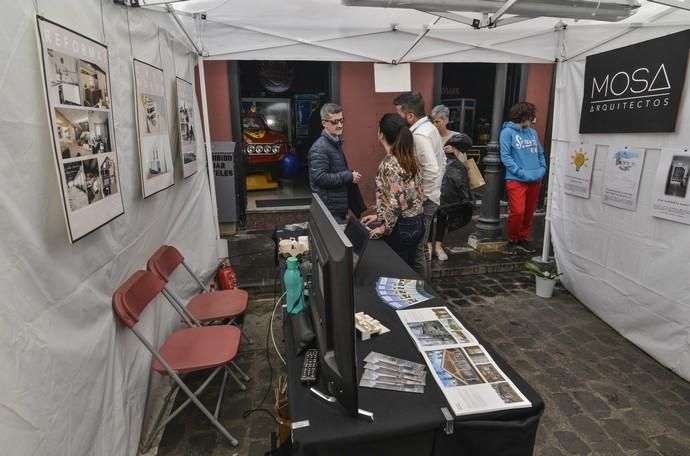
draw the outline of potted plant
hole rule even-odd
[[[543,269],[533,262],[527,262],[525,265],[525,272],[534,275],[536,282],[536,292],[537,296],[547,298],[551,297],[558,277],[563,274],[554,269]]]

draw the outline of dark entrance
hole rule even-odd
[[[241,148],[246,172],[245,184],[247,192],[247,211],[265,211],[274,208],[291,208],[309,197],[307,151],[321,131],[318,109],[330,98],[330,62],[260,61],[239,61],[241,134],[242,142]]]

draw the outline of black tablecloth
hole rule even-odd
[[[351,417],[339,404],[328,403],[316,397],[299,381],[302,359],[294,354],[290,326],[287,322],[285,328],[289,383],[288,388],[290,414],[293,423],[308,420],[309,426],[293,430],[293,453],[299,455],[391,455],[519,456],[532,455],[539,420],[544,408],[542,398],[455,312],[456,316],[487,350],[499,366],[533,405],[529,408],[479,414],[456,418],[453,435],[447,435],[443,430],[445,419],[441,411],[442,407],[450,408],[432,376],[428,375],[424,394],[407,393],[359,387],[359,408],[374,412],[374,422]],[[424,364],[423,359],[395,312],[378,298],[375,285],[377,278],[381,276],[418,279],[417,275],[382,241],[371,241],[359,264],[355,279],[355,307],[380,321],[392,332],[364,341],[358,340],[357,350],[358,372],[361,377],[364,358],[371,350]],[[412,308],[446,306],[444,302],[428,284],[425,289],[436,297]],[[317,388],[326,393],[325,383],[321,377]]]

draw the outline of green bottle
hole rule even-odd
[[[287,261],[287,268],[284,275],[284,284],[287,294],[287,311],[291,314],[296,314],[302,311],[305,305],[303,291],[304,284],[299,267],[299,260],[295,257],[289,257]]]

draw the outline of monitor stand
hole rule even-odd
[[[318,397],[326,402],[333,403],[337,402],[337,399],[333,396],[328,395],[311,386],[310,391]],[[370,412],[362,409],[358,409],[358,414],[359,416],[368,420],[372,422],[374,421],[374,416],[373,412]]]

